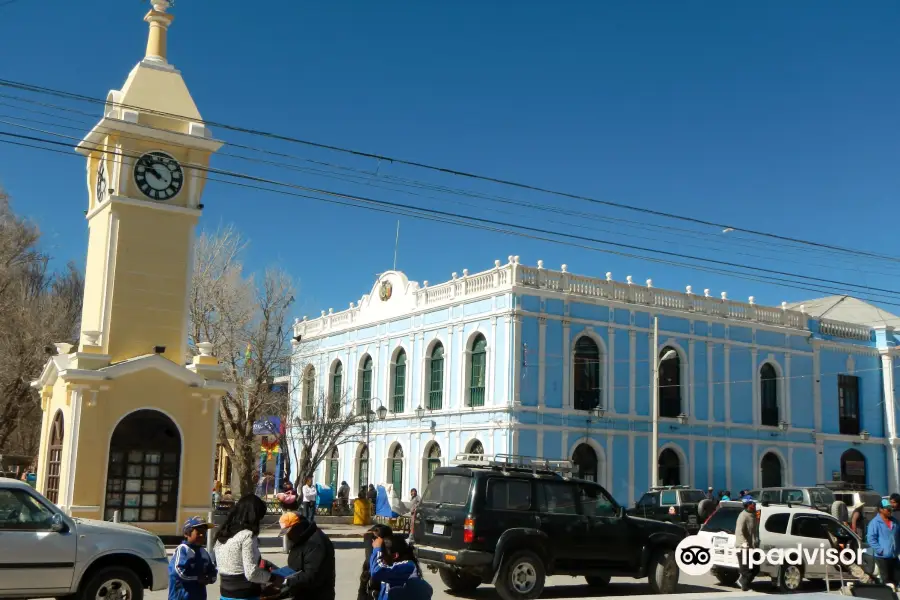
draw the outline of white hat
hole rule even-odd
[[[851,513],[865,506],[865,502],[864,501],[860,501],[856,503],[851,507]]]

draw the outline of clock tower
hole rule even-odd
[[[61,342],[33,387],[40,389],[44,413],[37,488],[73,516],[130,522],[159,534],[179,535],[179,522],[209,509],[217,432],[218,400],[233,387],[222,380],[222,370],[206,343],[196,343],[198,354],[188,365],[189,307],[195,228],[203,208],[201,200],[211,155],[223,144],[211,137],[179,71],[167,60],[166,37],[173,18],[168,0],[154,0],[144,20],[150,25],[146,55],[130,72],[121,90],[109,91],[101,119],[75,148],[86,160],[89,235],[80,340],[77,349]]]

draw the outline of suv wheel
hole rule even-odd
[[[797,565],[782,565],[778,570],[777,579],[776,579],[778,590],[782,593],[793,593],[799,590],[803,580],[803,571],[801,566]]]
[[[712,573],[713,575],[721,585],[730,586],[734,586],[737,582],[739,578],[739,571],[732,569],[725,569],[713,568]]]
[[[135,573],[129,569],[120,567],[107,567],[100,570],[91,576],[83,589],[82,600],[143,600],[144,587],[141,581]]]
[[[609,576],[587,576],[585,577],[587,584],[591,587],[599,588],[606,587],[610,583],[611,577]]]
[[[439,574],[441,579],[444,584],[451,592],[458,593],[468,593],[474,591],[482,582],[481,578],[461,571],[447,568],[439,568]]]
[[[533,552],[527,550],[514,553],[502,561],[496,582],[496,590],[503,600],[532,600],[539,597],[545,585],[545,570],[542,559]]]
[[[648,571],[648,582],[653,594],[671,594],[675,593],[679,577],[679,569],[675,560],[675,555],[673,550],[669,549],[661,549],[656,551],[650,560]]]

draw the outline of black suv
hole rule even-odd
[[[700,515],[700,505],[707,497],[701,490],[693,489],[688,486],[663,486],[652,488],[647,492],[636,502],[634,507],[627,510],[630,515],[674,523],[682,526],[692,535],[698,532],[702,523],[701,515],[704,519],[710,514]],[[712,504],[710,500],[704,506],[711,515]]]
[[[584,576],[590,586],[603,587],[612,576],[647,577],[653,593],[674,593],[680,573],[675,561],[675,549],[686,533],[680,526],[629,516],[604,488],[592,482],[567,478],[556,471],[571,469],[570,463],[501,455],[492,458],[457,456],[456,466],[438,468],[412,517],[411,537],[420,563],[439,573],[443,582],[452,592],[470,592],[483,583],[493,583],[503,600],[526,600],[540,597],[548,575]]]

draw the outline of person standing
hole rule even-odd
[[[317,490],[313,482],[312,477],[307,477],[301,491],[302,495],[302,509],[303,515],[309,521],[314,522],[315,520],[317,494]]]
[[[346,514],[349,510],[349,504],[350,488],[346,481],[342,481],[339,487],[337,492],[338,504],[340,508],[342,514]]]
[[[890,494],[889,500],[892,511],[896,511],[900,510],[900,494],[896,493]]]
[[[758,546],[758,535],[755,500],[750,496],[744,496],[741,500],[743,505],[743,509],[738,517],[735,527],[735,547],[738,553],[739,573],[739,583],[742,591],[748,591],[755,575],[749,563],[750,555],[750,550]]]
[[[372,544],[373,548],[370,560],[370,573],[372,582],[380,584],[378,600],[431,600],[433,593],[431,586],[423,578],[421,569],[411,546],[404,540],[398,537],[393,536],[388,538],[375,538]]]
[[[266,504],[256,495],[248,494],[240,499],[230,511],[216,537],[214,552],[219,572],[221,600],[232,599],[258,600],[262,595],[265,586],[280,586],[284,578],[272,572],[274,565],[262,560],[258,543],[260,525],[267,512]]]
[[[336,573],[335,552],[333,544],[326,534],[313,522],[294,513],[285,513],[280,519],[281,535],[286,536],[291,545],[286,565],[298,573],[287,580],[287,594],[297,600],[335,600]]]
[[[882,500],[878,515],[869,523],[867,531],[867,541],[870,547],[874,550],[875,560],[882,583],[887,584],[897,585],[896,568],[897,570],[898,549],[900,549],[900,524],[892,514],[891,504],[889,500]]]
[[[866,540],[866,526],[864,512],[865,503],[862,501],[858,501],[850,510],[849,525],[852,531],[858,535],[862,540]]]
[[[199,517],[192,517],[186,521],[183,527],[183,541],[176,549],[170,562],[169,571],[168,600],[206,600],[207,596],[206,586],[216,582],[217,574],[216,563],[205,548],[208,530],[215,526]]]
[[[416,488],[412,488],[410,491],[410,496],[411,498],[409,506],[410,512],[414,511],[420,503],[421,499],[418,493]]]

